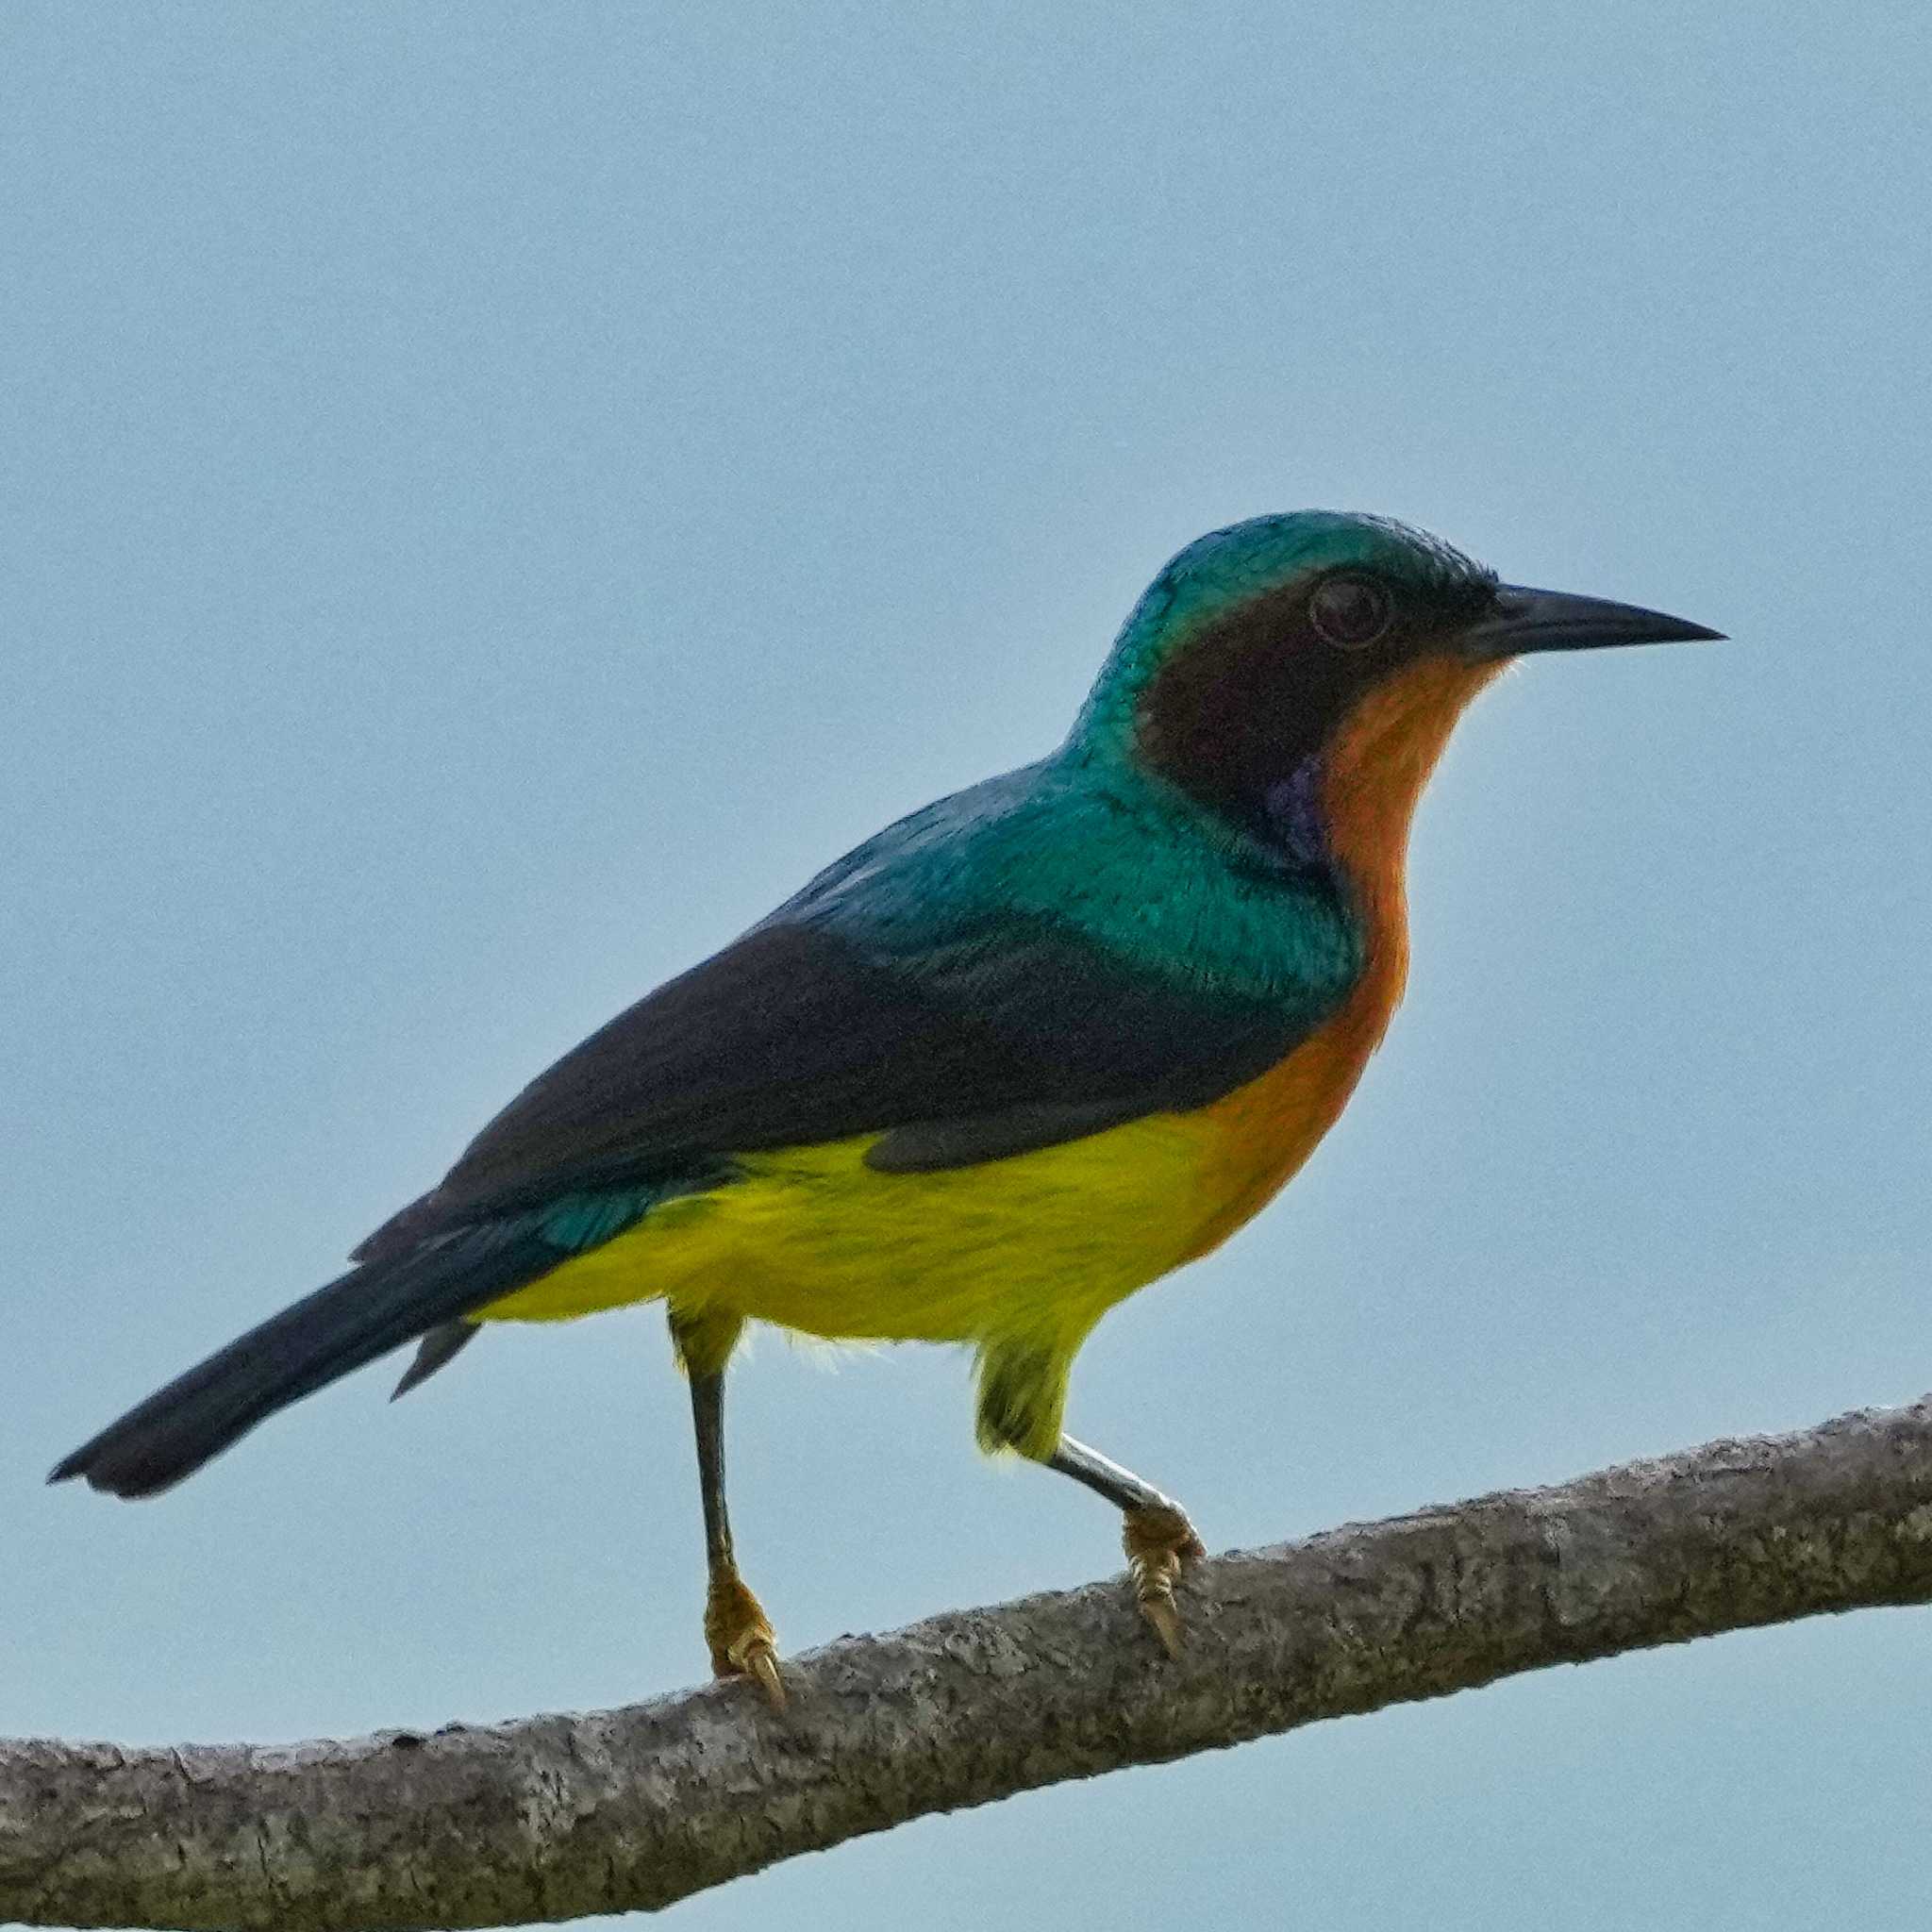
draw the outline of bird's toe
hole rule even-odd
[[[1139,1608],[1170,1657],[1178,1660],[1182,1647],[1182,1623],[1174,1590],[1187,1564],[1205,1557],[1205,1548],[1184,1511],[1173,1504],[1159,1503],[1130,1509],[1124,1513],[1123,1541]]]
[[[708,1597],[704,1629],[715,1676],[722,1678],[748,1677],[757,1683],[774,1710],[782,1710],[788,1702],[785,1685],[778,1664],[774,1632],[755,1595],[734,1571],[713,1577]]]

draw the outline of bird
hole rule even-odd
[[[1311,509],[1256,517],[1207,534],[1177,552],[1132,608],[1067,738],[1046,757],[917,809],[845,854],[724,948],[640,999],[535,1077],[471,1141],[443,1179],[370,1234],[345,1272],[185,1372],[60,1461],[49,1475],[131,1499],[168,1490],[276,1411],[391,1351],[417,1343],[398,1396],[447,1365],[486,1324],[563,1319],[658,1301],[691,1401],[708,1564],[703,1632],[715,1675],[753,1681],[780,1708],[788,1695],[773,1624],[739,1570],[726,1507],[723,1395],[728,1360],[752,1324],[830,1340],[963,1343],[974,1353],[977,1441],[1067,1474],[1119,1510],[1132,1597],[1161,1647],[1181,1653],[1180,1579],[1205,1548],[1179,1503],[1064,1430],[1071,1366],[1099,1318],[1139,1289],[1208,1254],[1276,1195],[1340,1116],[1401,1000],[1408,967],[1406,865],[1414,809],[1457,718],[1512,660],[1533,654],[1715,638],[1720,632],[1636,606],[1508,583],[1443,541],[1389,517]]]

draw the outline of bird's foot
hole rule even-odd
[[[1174,1590],[1187,1563],[1206,1557],[1205,1548],[1184,1511],[1175,1504],[1161,1502],[1130,1508],[1124,1513],[1123,1541],[1139,1607],[1171,1658],[1180,1658],[1182,1627]]]
[[[756,1681],[774,1710],[785,1709],[788,1695],[776,1660],[775,1635],[757,1598],[733,1570],[711,1576],[703,1626],[714,1674],[719,1678],[748,1677]]]

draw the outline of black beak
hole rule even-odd
[[[1466,630],[1463,637],[1473,654],[1487,658],[1538,652],[1683,641],[1721,640],[1722,633],[1663,613],[1606,600],[1513,585],[1498,586],[1492,611]]]

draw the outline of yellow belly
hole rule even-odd
[[[862,1162],[873,1137],[740,1158],[741,1177],[711,1192],[667,1201],[629,1231],[481,1311],[481,1320],[561,1320],[637,1300],[666,1298],[682,1312],[735,1314],[825,1338],[973,1341],[1026,1335],[1076,1341],[1111,1305],[1191,1257],[1220,1203],[1205,1198],[1221,1135],[1201,1116],[1159,1115],[1061,1145],[969,1169],[925,1174],[880,1174]]]

